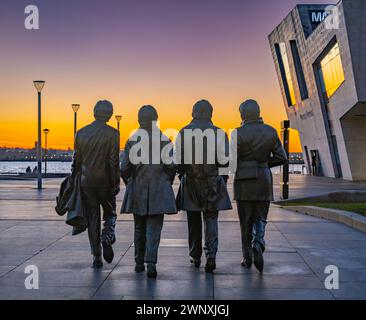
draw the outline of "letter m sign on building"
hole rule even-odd
[[[317,25],[323,21],[327,17],[329,13],[327,11],[323,10],[311,10],[310,12],[309,10],[310,19],[313,31],[316,27],[317,27]]]

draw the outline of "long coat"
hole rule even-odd
[[[287,160],[287,155],[281,143],[276,130],[270,126],[263,123],[263,120],[260,118],[256,120],[245,121],[243,125],[236,129],[237,137],[237,143],[231,146],[236,149],[233,154],[237,153],[237,168],[240,168],[245,162],[252,161],[257,161],[259,165],[257,169],[258,177],[254,179],[242,180],[238,180],[238,174],[236,173],[234,184],[234,199],[248,201],[269,201],[273,200],[273,178],[270,168],[276,166],[283,165]]]
[[[74,227],[72,234],[75,235],[82,232],[86,230],[87,226],[87,221],[85,213],[85,206],[83,202],[81,188],[80,184],[81,180],[81,173],[69,175],[61,184],[59,193],[56,199],[56,205],[55,210],[59,216],[63,216],[66,212],[67,214],[65,223]]]
[[[185,142],[187,139],[185,132],[186,129],[191,130],[199,129],[203,131],[207,129],[213,131],[217,142],[216,136],[221,129],[213,125],[209,119],[194,119],[191,123],[182,129],[179,134],[176,143],[177,155],[176,160],[179,165],[179,170],[181,181],[177,196],[177,206],[179,210],[194,211],[211,211],[228,210],[232,208],[230,198],[226,186],[226,181],[227,177],[219,176],[219,167],[223,165],[219,162],[218,157],[227,155],[229,147],[228,140],[226,133],[223,135],[225,140],[220,143],[216,143],[215,148],[217,152],[214,163],[207,163],[207,143],[203,143],[203,160],[201,164],[195,163],[195,144],[193,143],[191,163],[185,163],[185,156],[187,153]]]
[[[120,182],[119,161],[119,142],[120,144],[119,132],[105,123],[97,120],[77,131],[75,139],[74,155],[72,169],[73,173],[81,173],[81,187],[104,188],[109,188],[114,189],[118,187]]]
[[[151,149],[151,130],[147,131],[149,135],[149,164],[140,163],[136,164],[131,161],[130,153],[132,148],[139,141],[135,136],[140,134],[138,130],[126,143],[123,158],[121,165],[121,176],[126,185],[126,190],[122,204],[121,213],[131,213],[142,216],[158,214],[172,214],[177,213],[175,198],[172,186],[176,170],[174,163],[170,164],[152,164],[151,159],[151,151],[157,151]],[[161,133],[159,129],[155,128],[159,133],[162,138],[160,144],[160,156],[162,150],[169,150],[173,153],[173,146],[169,139]]]

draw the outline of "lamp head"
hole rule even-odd
[[[80,104],[72,104],[72,108],[75,113],[79,110],[80,106]]]
[[[40,80],[35,80],[34,83],[34,85],[38,93],[40,93],[42,90],[44,86],[45,82],[46,81]]]

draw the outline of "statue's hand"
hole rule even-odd
[[[112,195],[115,196],[119,193],[120,189],[119,185],[118,185],[112,188]]]
[[[229,177],[228,175],[224,175],[222,176],[225,183],[226,185]]]

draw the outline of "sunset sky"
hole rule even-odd
[[[152,104],[158,109],[161,128],[180,128],[191,120],[191,106],[200,98],[208,99],[214,106],[214,123],[228,130],[241,124],[237,106],[244,100],[252,97],[260,103],[264,120],[278,129],[281,120],[287,119],[267,38],[270,33],[297,3],[327,3],[335,1],[311,0],[78,0],[39,1],[35,0],[2,0],[0,8],[0,146],[15,147],[32,147],[37,136],[37,96],[32,81],[39,78],[46,81],[43,93],[43,119],[42,128],[50,128],[49,147],[67,149],[73,145],[73,120],[72,103],[81,103],[78,115],[78,127],[84,126],[93,120],[93,106],[98,99],[108,99],[114,104],[115,112],[124,116],[121,122],[121,137],[122,147],[131,130],[137,127],[137,111],[142,104]],[[31,31],[24,28],[24,8],[29,4],[37,5],[40,12],[40,29]],[[293,133],[291,151],[300,151],[299,138]],[[114,116],[109,124],[116,126]]]

